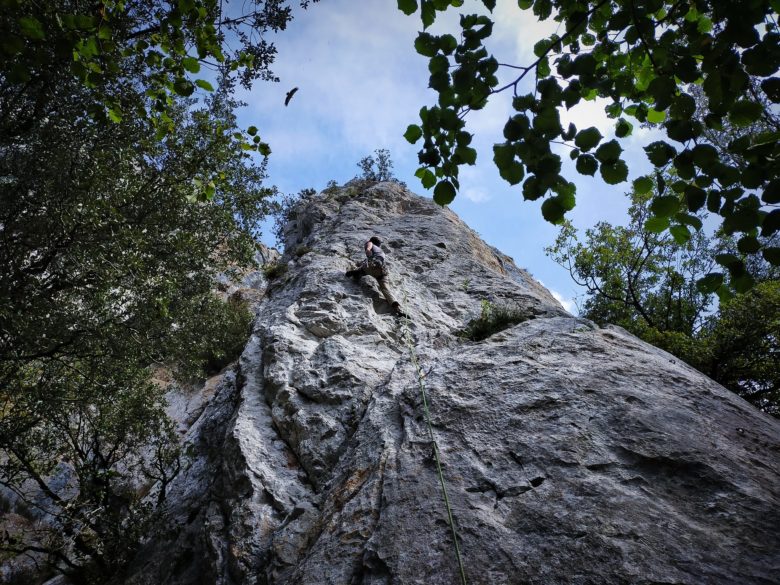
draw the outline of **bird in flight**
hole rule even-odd
[[[287,92],[285,100],[284,105],[287,106],[291,100],[294,94],[298,91],[299,87],[295,87],[288,92]]]

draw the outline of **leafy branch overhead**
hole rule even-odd
[[[105,0],[96,4],[51,2],[35,3],[10,0],[3,3],[6,14],[0,21],[2,36],[0,66],[8,82],[22,84],[44,83],[45,65],[53,58],[91,91],[93,99],[87,110],[91,117],[104,117],[116,123],[126,119],[145,119],[153,124],[158,139],[162,140],[173,131],[176,98],[189,97],[197,91],[214,92],[214,82],[231,89],[236,82],[249,88],[254,80],[277,80],[270,68],[277,50],[267,39],[268,34],[284,30],[293,16],[287,0],[253,0],[238,6],[216,0],[182,0],[167,2],[153,2],[149,0]],[[237,147],[267,156],[271,149],[255,132],[236,132]],[[136,99],[130,99],[122,88],[137,82],[140,77],[142,83]],[[310,0],[301,0],[301,6],[307,6]]]
[[[469,111],[483,108],[495,94],[510,94],[515,112],[506,122],[502,141],[493,147],[493,159],[502,177],[512,185],[521,184],[525,200],[543,199],[543,217],[556,225],[575,204],[575,185],[562,175],[562,159],[550,145],[563,143],[571,147],[570,155],[579,174],[598,175],[608,184],[621,184],[630,178],[621,143],[637,124],[657,124],[666,136],[643,147],[659,178],[670,172],[678,178],[670,185],[652,176],[634,177],[634,189],[647,194],[656,179],[659,191],[647,227],[658,233],[667,230],[679,237],[701,227],[694,214],[704,208],[720,216],[726,234],[741,234],[741,251],[762,255],[769,263],[780,265],[780,248],[762,246],[758,237],[769,238],[780,229],[780,124],[774,104],[780,103],[780,36],[776,21],[778,0],[739,2],[652,0],[639,3],[632,0],[518,0],[519,9],[530,10],[541,20],[551,18],[560,23],[558,32],[534,44],[535,61],[525,66],[501,64],[483,45],[492,32],[493,22],[489,16],[461,15],[459,37],[420,32],[414,45],[418,53],[429,58],[430,87],[438,93],[438,104],[420,110],[421,124],[410,125],[404,135],[410,143],[422,142],[417,175],[426,188],[434,187],[434,200],[445,206],[457,195],[459,166],[474,164],[477,155],[465,122]],[[607,139],[595,128],[562,127],[560,111],[597,98],[607,99],[606,114],[615,121],[615,139]],[[399,9],[409,15],[419,10],[426,30],[440,12],[463,5],[462,0],[398,0]],[[737,291],[749,289],[753,281],[741,259],[725,254],[716,260],[731,274],[729,280]],[[746,133],[725,144],[712,144],[706,131],[753,125],[760,122],[764,131]],[[701,286],[711,292],[723,286],[724,276],[714,272]],[[698,106],[693,95],[699,86],[706,97],[703,116],[694,116]],[[514,78],[501,86],[498,76],[500,67],[509,70]],[[492,12],[496,0],[483,0],[483,4]]]

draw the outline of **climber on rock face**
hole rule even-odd
[[[381,247],[381,241],[377,236],[373,236],[363,244],[366,257],[355,269],[346,271],[345,275],[353,278],[357,280],[363,276],[368,275],[374,277],[378,282],[380,289],[396,315],[402,317],[409,317],[401,310],[399,302],[393,296],[387,285],[387,281],[389,276],[384,253]]]

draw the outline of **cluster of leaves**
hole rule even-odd
[[[460,334],[461,337],[474,341],[480,341],[485,339],[496,333],[529,319],[528,313],[516,307],[505,305],[494,304],[484,298],[481,302],[481,313],[479,317],[470,321]]]
[[[277,80],[270,68],[276,55],[275,45],[264,38],[266,34],[284,30],[293,15],[286,0],[253,0],[232,11],[217,0],[183,0],[164,2],[145,0],[106,0],[94,5],[65,2],[32,3],[21,0],[2,0],[0,69],[8,81],[19,84],[50,83],[40,67],[54,59],[85,87],[91,90],[84,109],[92,117],[105,117],[117,123],[126,117],[148,121],[159,140],[173,130],[175,122],[172,116],[178,97],[189,97],[197,91],[213,92],[213,78],[219,77],[222,84],[240,81],[247,89],[256,79]],[[241,148],[269,155],[270,147],[257,136],[255,126],[244,132],[236,130],[236,138]],[[125,87],[141,82],[140,91],[128,94]],[[302,0],[300,4],[305,8],[310,0]]]
[[[678,236],[702,228],[696,214],[703,208],[721,216],[725,233],[740,234],[740,252],[763,255],[764,260],[780,266],[780,248],[762,246],[759,236],[767,238],[780,231],[780,132],[780,121],[765,105],[780,103],[780,35],[775,19],[777,4],[770,0],[749,3],[661,0],[638,3],[628,0],[518,0],[519,9],[531,9],[541,21],[552,17],[561,24],[558,32],[534,44],[536,60],[525,66],[506,65],[518,76],[501,87],[496,73],[501,66],[483,45],[493,30],[488,16],[465,15],[460,18],[461,36],[420,33],[414,45],[419,53],[429,58],[430,86],[439,94],[438,105],[420,110],[421,125],[410,125],[404,136],[413,143],[423,139],[417,174],[426,188],[434,186],[434,199],[444,206],[454,198],[458,187],[458,167],[476,161],[464,120],[469,111],[482,108],[492,95],[512,90],[514,113],[504,126],[504,141],[495,145],[493,159],[502,177],[512,185],[522,183],[523,197],[531,201],[545,197],[541,211],[547,220],[558,224],[575,204],[575,185],[562,176],[562,159],[550,146],[559,142],[571,147],[570,155],[579,174],[600,176],[609,185],[628,180],[628,168],[622,156],[620,140],[630,136],[635,122],[659,124],[668,139],[649,143],[644,149],[658,175],[636,178],[634,188],[648,194],[655,183],[658,187],[648,228],[657,233],[670,230]],[[559,110],[599,98],[607,100],[606,113],[615,120],[615,139],[605,140],[597,128],[562,127]],[[729,273],[713,272],[699,283],[705,292],[723,291],[727,279],[737,291],[748,290],[754,281],[741,257],[724,254],[715,259]],[[767,131],[743,135],[723,144],[711,143],[706,130],[753,124],[765,120]],[[424,27],[432,25],[438,12],[462,5],[462,0],[422,0],[419,6]],[[699,119],[692,88],[699,84],[706,98],[706,110]],[[398,0],[399,8],[409,15],[419,9],[417,0]],[[533,91],[523,95],[520,83],[533,73]],[[662,176],[673,172],[676,181],[667,186]],[[483,0],[483,4],[492,12],[496,0]]]
[[[616,323],[645,340],[674,354],[764,410],[776,415],[780,414],[780,287],[777,282],[780,272],[777,267],[756,258],[750,259],[743,254],[734,238],[721,234],[714,241],[697,232],[690,239],[647,230],[648,218],[652,216],[653,195],[634,191],[628,226],[614,226],[603,222],[586,231],[584,241],[579,243],[575,229],[566,222],[554,245],[546,250],[549,255],[568,270],[576,282],[588,291],[580,314],[601,324]],[[710,271],[718,255],[725,253],[741,256],[760,282],[747,293],[722,300],[714,311],[709,297],[695,283]],[[762,243],[770,247],[778,242],[776,235],[773,240]]]
[[[222,302],[212,292],[216,275],[253,263],[260,223],[271,210],[274,190],[262,187],[266,166],[254,163],[248,151],[255,150],[235,124],[232,73],[250,70],[240,57],[223,55],[218,89],[196,103],[181,79],[214,56],[230,20],[218,15],[217,2],[112,2],[89,5],[64,1],[39,3],[3,0],[0,21],[0,245],[0,484],[16,493],[43,520],[28,532],[4,533],[0,549],[13,554],[38,554],[78,583],[107,582],[133,554],[153,518],[163,510],[167,486],[182,465],[174,427],[164,412],[163,388],[149,381],[155,363],[172,366],[180,378],[207,375],[234,357],[248,335],[249,313],[245,307]],[[255,17],[290,19],[284,2],[251,3]],[[251,71],[262,77],[262,53],[257,53]],[[236,25],[260,26],[263,20],[237,20]],[[155,491],[142,499],[151,484]]]

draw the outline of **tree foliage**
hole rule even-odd
[[[371,182],[398,181],[393,172],[393,162],[389,150],[385,149],[376,149],[373,156],[369,155],[358,161],[357,165],[361,170],[361,174],[358,179]]]
[[[634,191],[627,226],[616,226],[603,222],[586,231],[583,242],[578,241],[576,230],[569,223],[565,223],[554,245],[546,251],[557,262],[568,269],[574,280],[588,291],[580,314],[601,324],[616,323],[645,340],[674,354],[762,409],[774,415],[780,415],[780,290],[777,282],[780,271],[768,262],[748,258],[739,250],[734,238],[721,234],[715,238],[706,238],[701,231],[686,235],[657,233],[647,228],[652,208],[659,201],[650,193],[641,194]],[[730,254],[754,265],[748,267],[759,281],[749,292],[732,297],[724,296],[718,307],[711,307],[710,297],[696,284],[711,268],[720,254]],[[777,245],[776,235],[774,240],[761,243],[767,246]]]
[[[552,18],[560,24],[557,33],[534,44],[535,61],[524,65],[501,64],[484,46],[494,27],[490,16],[461,15],[459,36],[421,32],[414,43],[417,52],[429,58],[430,87],[438,93],[438,104],[420,110],[421,124],[408,126],[405,136],[412,144],[422,140],[417,174],[426,188],[434,187],[434,200],[445,206],[457,195],[459,166],[474,164],[477,155],[466,127],[467,113],[484,107],[493,96],[510,92],[514,113],[505,124],[502,141],[493,146],[493,159],[502,177],[512,185],[520,183],[526,200],[545,198],[541,210],[547,220],[558,224],[575,204],[575,185],[562,175],[562,161],[552,144],[568,144],[578,173],[599,176],[608,184],[618,184],[630,179],[621,141],[630,135],[635,123],[658,123],[666,136],[643,147],[649,160],[656,167],[659,203],[653,207],[653,230],[680,233],[693,225],[696,213],[705,208],[721,217],[724,232],[742,235],[744,249],[776,265],[780,264],[780,248],[761,246],[759,236],[766,238],[780,231],[780,142],[780,122],[774,109],[765,106],[780,103],[780,35],[775,20],[778,7],[775,1],[736,2],[656,0],[639,3],[628,0],[519,0],[518,6],[544,20]],[[604,111],[615,121],[614,138],[605,137],[595,128],[562,127],[559,110],[599,98],[608,101]],[[714,292],[728,279],[736,290],[748,290],[754,281],[739,258],[724,256],[715,259],[730,276],[716,272],[701,285]],[[463,5],[463,0],[398,0],[399,9],[410,15],[419,8],[424,28],[431,26],[438,12]],[[760,121],[767,127],[764,132],[738,136],[724,144],[708,140],[708,129],[748,126]],[[696,117],[695,87],[700,87],[707,104],[702,116]],[[649,191],[653,176],[636,177],[634,186]],[[503,66],[514,78],[501,86],[498,75]],[[659,178],[672,171],[677,179],[669,186]],[[490,12],[496,0],[482,0]]]
[[[586,230],[583,243],[577,240],[577,232],[570,223],[565,223],[554,245],[547,249],[547,254],[568,270],[577,284],[585,288],[589,293],[582,308],[584,314],[600,323],[611,322],[630,328],[632,323],[642,320],[646,326],[663,331],[683,331],[689,335],[701,328],[703,315],[710,305],[709,295],[702,293],[696,285],[697,280],[708,273],[713,263],[709,240],[699,231],[688,237],[675,237],[667,233],[655,233],[645,228],[651,213],[652,195],[633,192],[628,226],[614,226],[606,222],[600,222],[593,228]]]
[[[254,127],[242,133],[235,120],[234,84],[269,78],[274,49],[258,34],[282,29],[291,16],[286,1],[251,2],[245,12],[220,14],[220,3],[212,1],[78,3],[67,0],[39,3],[5,0],[0,20],[0,310],[0,484],[29,509],[34,522],[23,527],[3,522],[0,549],[3,555],[32,554],[80,583],[103,582],[121,570],[154,517],[163,510],[167,486],[182,464],[177,436],[165,411],[164,388],[150,381],[155,365],[166,364],[183,380],[215,371],[234,359],[248,335],[251,316],[244,304],[223,302],[213,293],[215,276],[252,264],[261,220],[267,215],[274,190],[262,186],[266,167],[249,156],[252,151],[267,153]],[[201,67],[216,67],[210,82],[191,79]],[[226,41],[240,49],[229,54]]]
[[[214,91],[214,78],[221,76],[231,84],[238,82],[249,88],[254,80],[277,80],[271,69],[276,53],[275,45],[267,39],[268,34],[283,31],[293,16],[288,0],[254,0],[238,4],[213,0],[185,0],[158,2],[150,0],[109,0],[93,4],[68,1],[34,3],[21,0],[3,0],[0,21],[1,52],[0,69],[5,80],[16,87],[41,88],[68,73],[89,91],[83,103],[84,114],[117,122],[125,118],[146,120],[160,139],[174,129],[175,121],[172,115],[179,97],[190,97],[197,91]],[[238,135],[243,148],[267,155],[271,150],[257,135],[257,128],[252,127]],[[27,119],[44,115],[39,107],[34,107],[16,121],[21,132]],[[311,0],[301,0],[300,5],[305,8]]]

